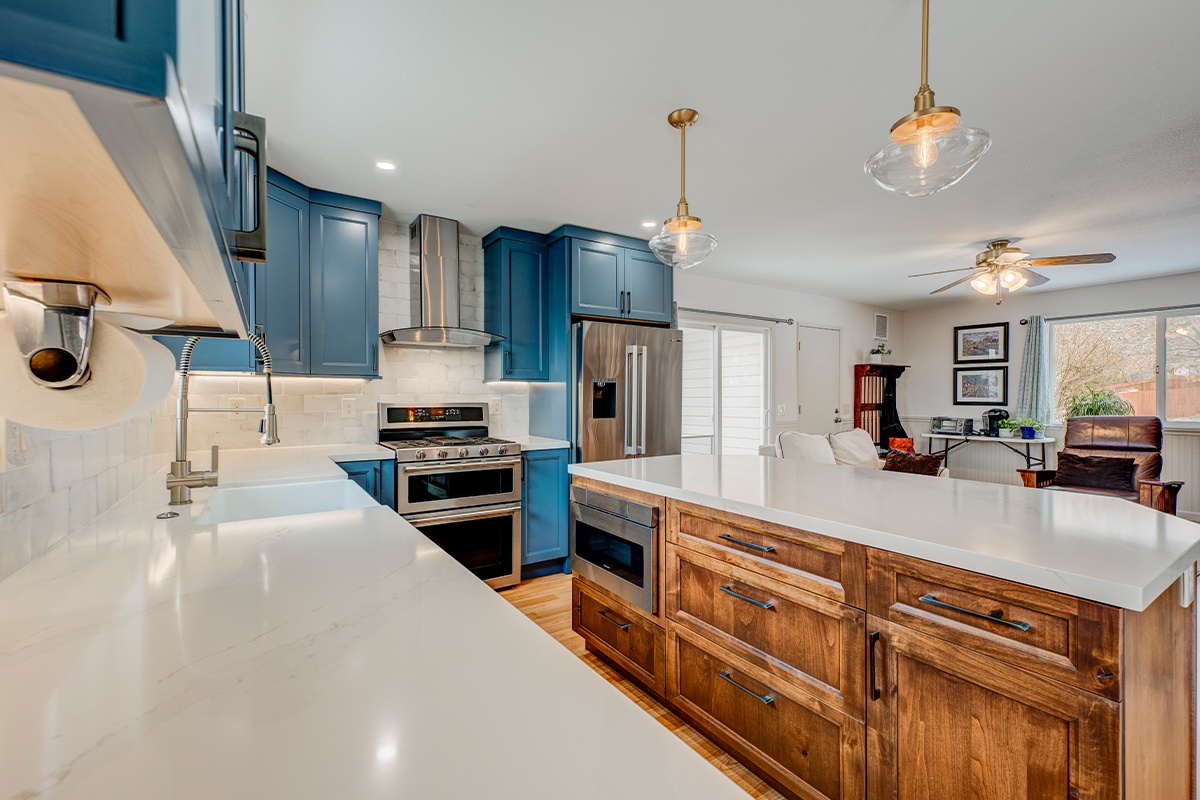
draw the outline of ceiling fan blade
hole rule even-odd
[[[1017,268],[1027,279],[1027,286],[1032,287],[1041,285],[1048,282],[1049,278],[1028,268],[1019,267]]]
[[[1068,265],[1076,265],[1110,263],[1115,260],[1115,255],[1110,253],[1079,255],[1026,259],[1022,261],[1022,265],[1027,265],[1037,267]]]
[[[943,274],[968,270],[975,270],[980,269],[977,265],[976,267],[961,268],[946,270],[909,275],[910,278],[920,277],[932,275]]]
[[[976,276],[973,275],[968,275],[957,280],[930,293],[931,295],[939,293],[954,287]]]

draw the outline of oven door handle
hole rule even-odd
[[[413,526],[419,528],[423,526],[455,521],[466,521],[504,516],[519,512],[522,507],[518,504],[460,513],[440,515],[421,519],[405,519]]]
[[[405,466],[401,469],[406,473],[440,472],[454,470],[481,469],[519,465],[522,461],[518,458],[516,459],[496,460],[479,462],[461,463],[439,463],[415,466]]]

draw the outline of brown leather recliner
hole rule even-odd
[[[1018,469],[1025,486],[1072,492],[1089,493],[1117,497],[1150,506],[1175,515],[1177,495],[1183,482],[1161,482],[1160,475],[1163,463],[1161,453],[1163,438],[1161,419],[1153,416],[1092,416],[1067,419],[1063,452],[1083,456],[1101,456],[1131,458],[1135,461],[1134,481],[1127,491],[1095,488],[1052,485],[1056,470]]]

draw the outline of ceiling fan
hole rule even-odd
[[[997,296],[997,306],[1001,303],[1003,291],[1013,292],[1027,286],[1037,286],[1048,282],[1049,278],[1034,271],[1031,267],[1096,264],[1109,263],[1115,260],[1115,255],[1108,253],[1038,258],[1030,258],[1030,254],[1010,245],[1010,240],[1000,239],[989,243],[986,249],[977,254],[975,267],[971,267],[916,274],[908,277],[920,277],[962,271],[971,271],[972,273],[929,293],[937,294],[969,280],[973,289],[983,294]]]

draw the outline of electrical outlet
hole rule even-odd
[[[355,403],[355,399],[352,397],[343,397],[341,400],[341,418],[353,418],[356,416]]]
[[[497,397],[489,398],[489,410],[490,416],[502,415],[502,403],[501,398]]]
[[[245,398],[241,397],[230,397],[228,400],[228,408],[245,408]],[[229,413],[229,419],[240,420],[245,418],[245,413]]]
[[[0,431],[3,431],[4,436],[0,436],[0,472],[4,472],[7,467],[7,454],[9,447],[8,423],[2,418],[0,418]]]
[[[777,416],[781,418],[785,415],[785,408],[783,404],[779,404],[777,407]]]

